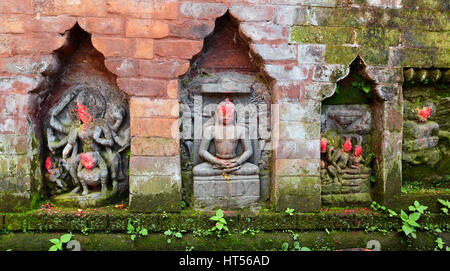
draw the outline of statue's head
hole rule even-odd
[[[349,136],[346,140],[346,141],[343,145],[343,149],[346,153],[350,152],[350,151],[352,148],[351,138]]]
[[[231,100],[227,98],[225,100],[218,104],[216,111],[216,120],[218,124],[228,125],[230,124],[234,124],[235,122],[236,117],[235,112],[235,107]]]
[[[93,119],[91,115],[89,113],[85,105],[77,103],[77,113],[79,118],[82,122],[84,124],[88,124],[93,121],[91,120]]]

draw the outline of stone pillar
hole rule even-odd
[[[375,82],[374,93],[374,123],[375,127],[374,132],[373,139],[375,139],[374,150],[376,156],[375,165],[376,179],[374,194],[374,200],[382,204],[392,197],[401,193],[402,177],[402,161],[403,113],[402,82],[402,68],[388,67],[372,67],[370,66],[365,69],[365,73]]]

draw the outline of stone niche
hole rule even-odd
[[[49,79],[51,85],[47,91],[43,93],[38,113],[42,132],[41,159],[44,192],[57,206],[97,207],[124,199],[128,196],[128,173],[130,137],[130,124],[128,98],[118,88],[115,84],[115,76],[104,67],[104,57],[92,45],[90,35],[77,25],[65,34],[68,35],[67,44],[56,52],[61,64],[57,75]]]
[[[323,100],[321,114],[321,200],[323,206],[363,206],[368,204],[372,201],[371,192],[371,180],[375,179],[372,163],[374,155],[372,151],[373,134],[372,83],[364,77],[361,71],[364,64],[358,57],[350,66],[350,72],[346,77],[337,83],[335,94]]]
[[[270,116],[270,93],[262,76],[258,73],[259,69],[250,60],[248,44],[240,38],[237,26],[227,14],[217,20],[214,32],[205,39],[205,45],[200,55],[193,62],[189,71],[180,81],[181,158],[183,185],[183,200],[188,204],[201,209],[213,209],[218,208],[229,209],[253,206],[269,198],[270,176],[269,168]],[[227,128],[234,131],[231,140]],[[224,135],[219,135],[222,128],[226,131]],[[222,121],[224,117],[232,120]]]
[[[402,157],[402,173],[403,185],[407,187],[411,185],[416,187],[427,188],[450,188],[450,99],[449,95],[450,87],[450,70],[446,69],[436,69],[404,68],[404,82],[403,89],[404,107]]]

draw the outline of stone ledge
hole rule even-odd
[[[145,237],[139,237],[133,242],[128,234],[112,234],[92,233],[85,235],[75,233],[72,238],[80,243],[81,251],[183,251],[193,247],[194,251],[263,251],[270,256],[270,251],[280,251],[283,243],[289,242],[289,249],[293,248],[293,232],[257,232],[253,234],[241,232],[223,236],[220,240],[214,236],[196,236],[184,233],[181,239],[173,238],[171,243],[167,244],[167,237],[161,233],[151,233]],[[379,240],[382,251],[409,250],[433,250],[436,246],[436,235],[421,232],[417,234],[417,239],[405,243],[404,234],[395,232],[381,233],[367,233],[359,231],[341,232],[332,231],[328,233],[324,231],[314,231],[310,232],[295,232],[302,247],[307,247],[314,251],[327,251],[354,248],[366,248],[368,240]],[[10,250],[15,251],[47,251],[52,244],[48,240],[59,237],[64,233],[10,233],[8,234],[0,234],[0,251]],[[450,240],[450,233],[438,234],[447,244]],[[179,267],[175,260],[174,268]],[[173,263],[167,263],[169,267]]]
[[[98,209],[86,209],[81,213],[74,209],[37,210],[26,213],[6,213],[0,214],[0,221],[4,221],[0,232],[43,232],[66,231],[79,232],[83,231],[96,232],[126,232],[129,218],[135,226],[143,226],[151,232],[163,232],[168,229],[173,228],[185,230],[191,232],[210,229],[215,223],[209,219],[216,212],[184,210],[179,213],[164,213],[140,214],[114,209],[100,208]],[[358,209],[324,209],[319,213],[297,213],[291,216],[284,213],[276,213],[271,211],[255,213],[247,211],[225,211],[228,228],[232,231],[241,231],[247,229],[251,229],[263,231],[297,230],[305,231],[312,230],[364,230],[371,227],[375,227],[379,229],[394,230],[401,228],[401,220],[397,218],[391,218],[386,215],[371,211],[364,208]],[[433,224],[437,225],[442,229],[450,229],[448,217],[442,214],[431,214],[421,218],[419,224],[424,225]]]

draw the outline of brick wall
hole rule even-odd
[[[401,166],[393,162],[398,160],[401,149],[401,128],[392,124],[388,117],[393,112],[401,115],[401,66],[449,68],[448,19],[449,2],[444,0],[419,1],[413,0],[195,0],[186,1],[166,0],[143,1],[131,0],[1,0],[0,8],[0,193],[9,204],[2,203],[2,209],[15,209],[16,203],[26,204],[38,189],[35,184],[39,179],[39,165],[35,164],[38,159],[32,145],[40,136],[27,117],[39,101],[39,91],[46,82],[45,77],[52,73],[58,64],[52,54],[54,50],[65,46],[66,36],[61,35],[77,23],[92,36],[92,43],[105,57],[105,66],[117,76],[117,86],[130,97],[132,145],[131,149],[130,208],[139,211],[179,211],[180,189],[179,141],[176,136],[178,117],[178,77],[188,71],[190,59],[201,51],[204,38],[213,31],[214,21],[228,10],[239,23],[239,33],[249,45],[253,56],[259,60],[258,66],[271,82],[273,100],[278,106],[279,119],[271,129],[279,134],[274,147],[272,200],[279,210],[288,207],[306,211],[320,208],[319,146],[320,132],[320,103],[323,98],[333,94],[336,81],[344,77],[352,60],[359,54],[367,65],[367,73],[376,82],[379,99],[380,139],[378,153],[381,157],[378,164],[380,181],[377,190],[381,198],[398,193],[398,184],[401,179]]]

